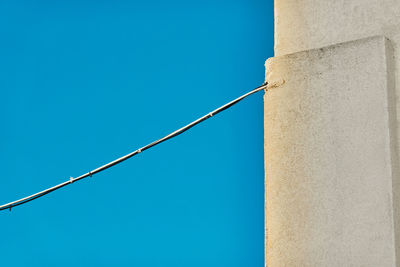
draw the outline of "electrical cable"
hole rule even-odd
[[[12,208],[26,203],[43,196],[49,193],[68,185],[85,178],[90,177],[113,166],[118,164],[148,149],[159,144],[179,135],[188,130],[196,125],[221,112],[231,107],[239,102],[248,96],[267,88],[267,83],[264,84],[245,94],[220,107],[179,129],[169,134],[164,137],[142,147],[113,161],[112,161],[82,175],[75,178],[71,177],[69,180],[49,188],[28,196],[20,199],[0,206],[0,210],[4,210],[8,209],[11,211]]]

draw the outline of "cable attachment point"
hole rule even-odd
[[[213,116],[213,112],[212,112],[208,114],[210,118],[211,117]]]
[[[266,87],[264,89],[266,93],[268,90],[268,85],[267,87],[268,83],[267,81],[265,82],[261,85]]]
[[[89,177],[93,177],[91,176],[93,175],[91,171],[87,172],[89,173]]]
[[[73,183],[74,179],[73,177],[70,177],[69,180],[70,183]]]
[[[12,206],[11,204],[9,207],[9,211],[11,212]]]
[[[140,149],[137,150],[137,153],[141,153],[142,151],[141,147]]]

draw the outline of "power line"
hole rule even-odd
[[[69,180],[44,190],[20,199],[0,206],[0,210],[10,209],[10,212],[12,208],[26,203],[43,196],[49,193],[68,185],[80,180],[88,177],[92,177],[93,175],[105,170],[126,160],[150,148],[168,140],[183,133],[196,125],[221,112],[231,107],[239,102],[248,96],[267,88],[267,83],[264,84],[245,94],[218,108],[183,127],[169,134],[162,138],[155,141],[132,152],[97,168],[76,178],[71,177]]]

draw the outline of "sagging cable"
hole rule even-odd
[[[0,210],[4,210],[8,209],[10,210],[15,207],[26,203],[43,196],[49,193],[80,180],[94,175],[126,160],[146,150],[170,139],[179,135],[200,123],[231,107],[247,97],[262,90],[267,90],[267,83],[264,84],[245,94],[218,108],[204,116],[173,132],[160,139],[157,140],[143,147],[136,150],[117,159],[75,178],[71,177],[66,181],[57,185],[20,199],[0,206]]]

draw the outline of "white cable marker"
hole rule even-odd
[[[168,140],[183,133],[196,125],[221,112],[229,108],[242,100],[248,96],[267,88],[268,83],[264,83],[264,84],[247,93],[220,107],[211,112],[206,115],[171,133],[162,138],[117,159],[99,167],[80,176],[75,178],[70,177],[68,181],[61,183],[57,185],[36,193],[20,199],[0,206],[0,210],[9,209],[11,212],[11,208],[18,206],[31,201],[35,199],[43,196],[51,192],[61,188],[74,182],[88,177],[92,177],[93,175],[105,170],[126,160],[150,148]]]

